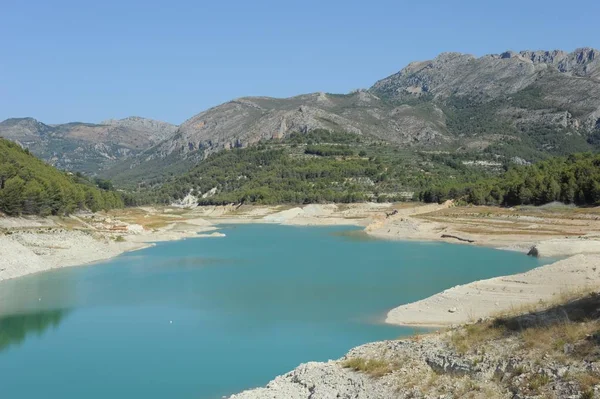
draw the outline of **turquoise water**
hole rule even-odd
[[[400,304],[420,299],[455,285],[503,274],[521,272],[540,265],[541,261],[520,254],[468,246],[436,243],[396,242],[362,239],[352,227],[303,228],[268,225],[225,226],[226,238],[204,238],[159,244],[146,250],[130,253],[104,264],[58,270],[0,283],[0,376],[1,396],[7,398],[215,398],[251,387],[258,386],[306,361],[338,358],[352,347],[369,341],[394,338],[415,333],[413,329],[389,326],[380,323],[387,310]]]

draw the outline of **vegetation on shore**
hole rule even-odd
[[[373,377],[380,377],[392,373],[397,366],[387,361],[379,359],[367,359],[360,357],[353,357],[346,360],[342,362],[342,367],[351,369],[355,371],[363,372]]]
[[[0,212],[13,216],[34,214],[43,216],[68,214],[80,209],[87,209],[94,211],[123,207],[124,204],[120,194],[114,191],[110,182],[99,179],[93,182],[79,173],[75,174],[62,172],[36,158],[17,144],[4,139],[0,139]]]
[[[424,202],[442,202],[448,199],[459,199],[471,204],[480,205],[540,205],[555,201],[559,201],[567,204],[586,205],[596,205],[600,203],[600,155],[588,153],[570,154],[565,157],[553,157],[532,165],[511,167],[503,174],[496,177],[482,179],[473,183],[459,184],[450,180],[433,188],[424,190],[417,197]]]
[[[509,158],[487,153],[463,151],[446,152],[411,151],[399,148],[370,136],[324,130],[314,130],[306,133],[295,133],[281,140],[266,140],[252,146],[213,153],[186,172],[177,173],[166,179],[158,178],[141,183],[135,190],[125,193],[116,193],[111,182],[96,178],[93,182],[82,175],[60,172],[38,160],[17,145],[4,140],[0,142],[3,157],[0,161],[0,211],[10,215],[29,214],[67,214],[77,209],[99,210],[146,204],[169,204],[192,194],[199,198],[199,205],[244,204],[297,204],[333,202],[342,203],[373,201],[379,202],[413,200],[428,202],[442,202],[450,198],[474,205],[539,205],[555,201],[579,205],[594,205],[600,203],[600,155],[581,153],[558,157],[550,157],[535,164],[522,166],[511,165]],[[448,123],[455,128],[463,126],[458,112]],[[484,120],[481,126],[488,126]]]

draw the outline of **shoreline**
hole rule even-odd
[[[534,246],[541,257],[572,257],[531,270],[542,270],[528,281],[528,294],[513,295],[508,299],[496,293],[498,283],[505,290],[510,289],[505,276],[454,287],[419,301],[398,306],[388,311],[383,322],[403,326],[437,328],[473,321],[499,311],[541,300],[547,301],[557,294],[556,288],[549,294],[539,286],[546,287],[542,276],[551,266],[568,260],[579,254],[586,254],[569,262],[583,261],[589,258],[599,262],[592,254],[600,254],[600,209],[597,217],[572,213],[564,215],[552,213],[537,215],[539,208],[516,212],[500,208],[478,207],[453,208],[451,201],[441,204],[378,204],[374,203],[309,205],[301,207],[277,206],[209,206],[187,209],[172,207],[139,207],[106,213],[75,215],[68,218],[0,218],[0,229],[8,232],[0,236],[0,281],[57,268],[79,266],[110,259],[124,253],[144,249],[159,242],[191,238],[215,238],[223,236],[217,225],[257,223],[299,226],[329,226],[342,225],[363,227],[364,234],[375,239],[449,243],[481,246],[526,253]],[[584,284],[565,269],[555,275],[556,280],[579,289]],[[558,220],[571,231],[569,236],[563,236],[564,230],[555,230]],[[600,286],[600,275],[586,282]],[[490,218],[489,212],[498,213]],[[489,290],[481,289],[493,284]]]
[[[545,265],[540,266],[523,273],[496,277],[453,287],[421,300],[396,307],[387,313],[386,323],[396,325],[415,327],[431,327],[442,328],[471,323],[501,314],[514,313],[521,309],[536,305],[554,303],[573,293],[587,292],[600,289],[600,271],[596,271],[600,264],[600,255],[586,255],[580,254]]]
[[[62,268],[82,266],[107,261],[126,253],[153,247],[156,243],[196,237],[215,237],[215,227],[201,224],[177,223],[155,230],[146,230],[134,225],[126,225],[117,220],[110,228],[97,228],[81,221],[79,217],[74,216],[78,223],[77,228],[68,228],[66,224],[72,222],[71,218],[0,218],[0,228],[6,230],[6,234],[0,234],[0,282],[29,275]],[[115,229],[114,225],[129,227],[129,230]]]

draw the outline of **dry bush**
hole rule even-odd
[[[396,365],[386,361],[377,359],[367,359],[358,357],[348,359],[342,362],[342,367],[351,369],[355,371],[362,372],[369,375],[373,377],[381,377],[388,374],[392,372],[396,369]]]

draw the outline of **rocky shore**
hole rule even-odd
[[[341,359],[322,363],[314,362],[303,364],[292,371],[276,378],[264,387],[250,390],[230,396],[230,399],[269,399],[273,398],[302,399],[350,398],[355,399],[422,398],[426,399],[459,398],[596,398],[600,391],[600,340],[597,335],[600,298],[596,293],[588,297],[516,316],[483,321],[470,325],[401,340],[370,343],[353,349]]]

